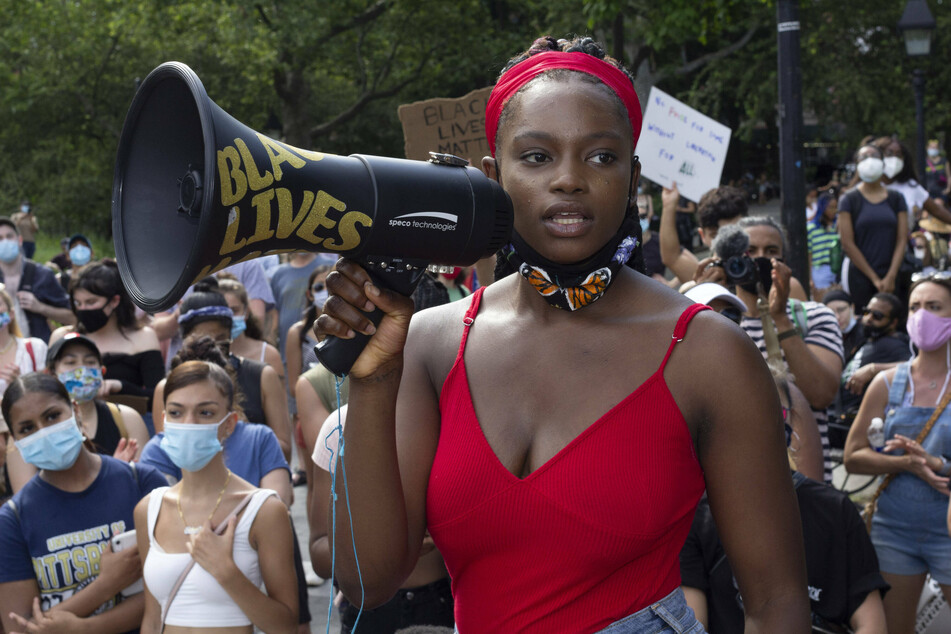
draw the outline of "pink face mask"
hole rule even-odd
[[[951,337],[951,317],[942,317],[921,307],[907,319],[907,329],[909,337],[916,347],[923,351],[933,351],[945,344]]]

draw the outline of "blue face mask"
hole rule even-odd
[[[201,470],[222,450],[222,445],[217,436],[218,428],[228,417],[230,413],[215,424],[188,424],[165,422],[163,438],[160,445],[175,465],[184,470],[194,472]]]
[[[0,312],[0,328],[4,327],[11,323],[12,319],[9,311]]]
[[[233,340],[245,332],[247,325],[245,316],[233,316],[232,318],[231,339]]]
[[[81,366],[58,374],[57,377],[60,381],[67,389],[72,400],[78,402],[84,402],[94,399],[98,393],[103,383],[101,368]]]
[[[89,247],[82,244],[78,244],[69,250],[69,256],[71,263],[77,266],[82,266],[89,263],[91,256],[91,250]]]
[[[649,228],[650,222],[649,218],[640,218],[639,221],[642,232],[642,234],[648,230]]]
[[[16,260],[20,253],[20,248],[19,241],[15,239],[7,239],[5,240],[0,240],[0,261],[11,263]]]
[[[81,450],[84,438],[76,423],[75,416],[68,419],[42,429],[21,440],[14,442],[24,461],[40,469],[55,471],[62,471],[68,469],[74,465]]]

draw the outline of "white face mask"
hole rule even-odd
[[[876,157],[866,157],[859,162],[857,166],[857,172],[862,181],[869,183],[877,182],[881,177],[884,171],[884,161]]]
[[[941,151],[937,148],[928,148],[927,151],[928,156],[933,157],[937,157]]]
[[[886,157],[884,160],[884,174],[889,178],[893,178],[901,172],[904,166],[903,158],[898,157]]]
[[[913,249],[916,259],[923,261],[925,257],[926,253],[926,249],[923,247],[919,248],[918,246]]]

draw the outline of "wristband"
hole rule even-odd
[[[778,333],[777,337],[778,341],[782,341],[787,338],[799,335],[799,330],[795,327],[779,333]]]

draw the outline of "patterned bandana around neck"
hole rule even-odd
[[[502,247],[501,253],[508,261],[543,297],[552,307],[572,311],[589,305],[601,297],[621,268],[630,258],[635,248],[639,243],[639,219],[635,216],[627,216],[617,233],[602,249],[589,259],[573,265],[562,265],[547,260],[530,247],[514,230],[511,242]]]

